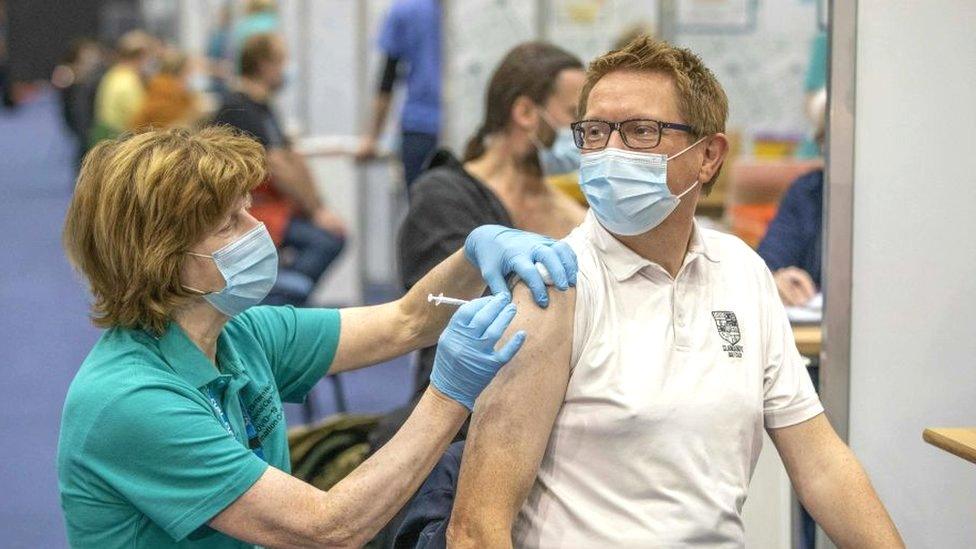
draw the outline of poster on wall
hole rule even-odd
[[[678,0],[676,8],[676,19],[677,33],[690,33],[729,34],[750,32],[756,27],[757,0]]]
[[[658,3],[647,0],[549,0],[546,11],[541,13],[544,39],[556,44],[575,54],[586,62],[616,46],[628,37],[641,33],[656,35]]]
[[[606,0],[555,0],[548,6],[555,24],[566,26],[567,25],[592,25],[600,21],[605,21],[610,10],[605,8]]]

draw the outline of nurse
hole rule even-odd
[[[576,259],[566,245],[532,234],[490,225],[474,230],[460,250],[436,267],[400,300],[378,306],[338,310],[256,306],[274,284],[278,259],[265,227],[248,214],[249,191],[266,179],[263,150],[258,143],[218,127],[193,133],[182,130],[145,133],[99,144],[86,156],[66,220],[64,238],[69,259],[87,281],[93,295],[93,322],[107,330],[78,370],[64,405],[58,455],[59,484],[70,544],[80,547],[251,547],[359,546],[369,540],[401,507],[421,483],[467,417],[478,395],[527,337],[522,332],[499,342],[515,313],[505,286],[505,276],[515,273],[545,296],[545,286],[532,264],[543,262],[561,290],[575,283]],[[439,341],[431,384],[408,421],[388,444],[327,493],[289,475],[289,454],[281,402],[299,402],[322,376],[368,366]],[[484,278],[497,295],[476,300],[456,310],[426,304],[428,292],[474,299],[484,291]]]

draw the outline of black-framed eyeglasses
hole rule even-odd
[[[600,120],[581,120],[571,124],[575,144],[581,150],[599,150],[606,147],[614,130],[618,131],[625,145],[633,149],[653,149],[659,145],[665,129],[676,130],[694,134],[694,129],[689,125],[661,121],[650,119],[633,119],[620,122],[611,122]]]

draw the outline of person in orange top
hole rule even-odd
[[[187,56],[181,52],[171,51],[164,55],[159,72],[150,81],[147,87],[144,103],[132,120],[131,129],[137,131],[150,128],[159,129],[194,126],[202,118],[198,95],[187,86],[187,78],[190,71]]]
[[[314,178],[305,159],[295,151],[270,104],[271,100],[283,88],[287,56],[284,42],[279,35],[259,34],[249,38],[243,46],[240,57],[240,77],[237,89],[225,95],[212,123],[234,127],[252,137],[265,147],[269,169],[269,178],[252,192],[253,202],[250,212],[266,225],[276,245],[289,250],[290,261],[283,263],[278,274],[278,282],[264,303],[276,305],[303,305],[311,294],[318,279],[342,252],[345,244],[346,226],[318,192]]]

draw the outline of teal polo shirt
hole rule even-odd
[[[282,401],[301,402],[316,382],[325,375],[335,355],[341,330],[338,310],[255,307],[229,320],[218,338],[216,368],[175,322],[158,338],[140,330],[115,328],[106,331],[84,362],[69,389],[63,412],[58,451],[59,490],[70,544],[75,547],[119,548],[146,547],[178,547],[237,548],[250,546],[209,528],[206,523],[249,489],[269,466],[291,472]],[[248,448],[242,402],[259,437],[266,462]],[[208,397],[208,388],[218,400],[232,428],[230,433]]]

